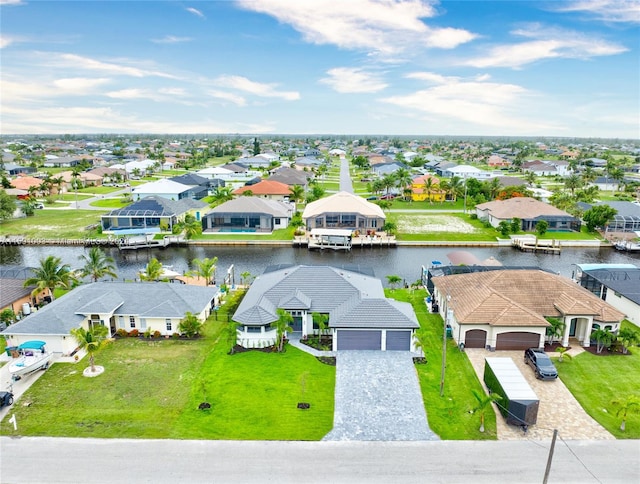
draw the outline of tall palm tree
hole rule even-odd
[[[198,259],[194,259],[193,263],[196,268],[189,273],[197,277],[205,279],[207,287],[211,281],[215,279],[215,277],[218,259],[216,256],[212,258]]]
[[[92,373],[96,373],[95,360],[95,352],[108,343],[107,335],[108,331],[107,327],[102,325],[96,325],[86,331],[83,327],[72,329],[70,333],[77,341],[80,348],[86,350],[89,355],[90,368]]]
[[[434,186],[433,178],[432,177],[428,177],[427,179],[426,177],[423,187],[423,189],[430,203],[433,204],[432,193],[435,187]]]
[[[58,198],[61,198],[62,192],[62,187],[65,182],[64,178],[62,176],[58,176],[58,177],[51,178],[52,185],[53,184],[56,188],[56,190],[58,194]]]
[[[163,264],[156,258],[152,258],[148,263],[145,269],[140,272],[140,279],[144,281],[158,281],[162,277],[163,271]]]
[[[397,181],[398,186],[400,190],[404,195],[404,190],[411,185],[412,179],[410,172],[405,168],[399,168],[395,173],[395,177]]]
[[[296,203],[304,199],[304,189],[305,188],[300,185],[294,185],[289,188],[291,194],[290,197]]]
[[[449,193],[453,197],[452,201],[455,202],[460,194],[464,194],[464,187],[465,181],[458,176],[453,175],[448,181]]]
[[[117,278],[117,274],[115,272],[114,260],[112,257],[108,256],[98,247],[91,247],[87,255],[82,255],[78,258],[86,263],[82,268],[80,273],[82,277],[90,276],[95,283],[102,277],[109,276],[113,278]]]
[[[68,264],[62,264],[61,258],[53,256],[48,257],[40,260],[40,267],[33,269],[34,275],[24,281],[24,288],[35,284],[36,288],[31,293],[33,296],[49,288],[51,300],[54,300],[54,290],[59,287],[69,289],[76,279]]]
[[[564,184],[565,188],[570,190],[571,192],[572,197],[575,196],[575,190],[581,187],[582,185],[582,181],[579,175],[575,174],[571,174],[570,176],[565,179]]]

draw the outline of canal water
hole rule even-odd
[[[193,258],[218,257],[218,279],[222,278],[233,264],[236,282],[239,282],[239,275],[246,271],[255,276],[260,275],[267,266],[281,264],[295,264],[345,266],[358,266],[369,269],[386,284],[386,275],[397,275],[409,284],[420,278],[422,266],[428,267],[434,260],[449,265],[448,254],[454,251],[463,250],[483,260],[493,257],[504,265],[533,266],[552,271],[568,277],[572,276],[573,264],[582,263],[630,263],[640,266],[640,253],[619,252],[610,248],[590,249],[564,248],[560,255],[525,253],[509,247],[503,248],[411,247],[355,249],[351,251],[310,251],[305,248],[249,246],[207,247],[189,246],[163,249],[143,249],[136,251],[120,251],[116,248],[106,249],[106,253],[115,259],[116,271],[120,279],[135,279],[140,269],[144,268],[149,260],[154,257],[173,270],[182,273],[191,269]],[[80,256],[86,253],[87,249],[81,247],[37,246],[22,247],[2,246],[0,250],[0,265],[38,266],[41,259],[53,254],[75,269],[83,266]]]

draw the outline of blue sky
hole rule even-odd
[[[343,0],[98,1],[52,1],[0,0],[0,134],[79,133],[179,133],[452,135],[594,137],[640,138],[640,2],[619,0],[511,1]]]

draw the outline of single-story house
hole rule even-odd
[[[276,200],[245,196],[228,201],[216,207],[204,215],[202,222],[204,231],[258,232],[269,233],[277,229],[287,228],[293,215],[294,205]]]
[[[627,319],[636,325],[640,327],[640,269],[630,264],[619,265],[611,264],[578,264],[578,281],[580,285],[625,314]]]
[[[307,190],[309,181],[313,176],[310,172],[287,167],[277,170],[273,175],[268,178],[269,181],[276,181],[288,185],[289,187],[297,185],[302,187],[305,191]]]
[[[521,219],[521,229],[525,231],[533,231],[540,220],[548,221],[548,231],[579,231],[581,224],[579,219],[551,205],[529,197],[517,197],[509,199],[487,202],[476,206],[476,213],[479,219],[489,221],[493,227],[497,227],[501,221],[510,221],[514,218]]]
[[[21,266],[4,266],[0,268],[0,313],[6,309],[11,309],[18,318],[30,313],[33,307],[50,301],[51,297],[50,291],[46,289],[33,296],[32,293],[37,286],[24,286],[24,281],[34,275],[32,268]]]
[[[591,332],[599,326],[617,331],[625,314],[566,277],[539,270],[492,270],[492,271],[440,276],[432,279],[435,290],[433,296],[440,313],[452,329],[452,336],[457,343],[469,348],[488,348],[494,350],[520,350],[532,347],[544,347],[546,329],[551,324],[544,318],[549,317],[561,319],[565,324],[565,330],[561,337],[562,346],[569,346],[569,338],[576,338],[579,344],[589,347]]]
[[[400,162],[396,161],[389,161],[391,162],[375,164],[371,167],[371,171],[375,174],[379,176],[383,176],[392,174],[396,173],[399,169],[407,169],[406,165]]]
[[[34,173],[38,170],[35,167],[18,165],[19,164],[4,162],[4,169],[9,176],[14,176],[22,173],[26,174],[30,173]]]
[[[288,201],[291,194],[290,188],[287,184],[276,181],[268,180],[260,180],[259,182],[241,187],[233,191],[233,194],[237,196],[241,196],[250,191],[251,196],[267,199],[281,201]]]
[[[619,190],[619,185],[618,181],[611,177],[605,176],[598,176],[594,181],[589,184],[589,186],[596,186],[599,190],[604,191],[614,191],[614,192]]]
[[[101,224],[103,232],[119,234],[132,234],[153,233],[165,231],[171,232],[174,225],[184,220],[187,214],[193,215],[197,221],[201,220],[208,205],[202,201],[187,199],[175,201],[156,196],[150,196],[137,201],[123,208],[114,210],[101,216]]]
[[[179,332],[179,324],[188,311],[197,316],[203,322],[209,315],[214,306],[218,288],[166,283],[149,283],[97,282],[80,286],[9,327],[0,334],[6,338],[8,346],[17,346],[29,340],[38,340],[45,341],[50,351],[68,356],[77,349],[77,341],[70,334],[70,330],[81,327],[88,329],[96,324],[108,327],[109,336],[114,336],[119,328],[129,332],[135,329],[142,333],[148,330],[158,331],[165,337]]]
[[[385,223],[386,217],[383,211],[379,206],[353,194],[343,191],[307,204],[301,216],[308,232],[315,228],[343,228],[358,229],[363,233],[368,230],[379,231]]]
[[[132,188],[132,195],[135,201],[150,196],[156,196],[165,198],[170,200],[195,199],[197,195],[203,197],[207,193],[202,194],[202,190],[200,186],[186,185],[167,179],[162,179],[148,183]]]
[[[617,212],[612,221],[607,224],[605,228],[606,232],[624,232],[631,233],[640,231],[640,202],[614,201],[607,201],[594,204],[582,204],[586,211],[594,206],[603,205],[607,205],[616,210]]]
[[[353,271],[324,266],[293,266],[269,271],[255,279],[233,316],[232,320],[238,323],[238,344],[244,347],[257,348],[275,344],[277,333],[274,323],[279,319],[276,309],[283,309],[293,316],[292,330],[304,338],[318,333],[318,329],[313,320],[313,312],[328,316],[328,328],[332,338],[333,350],[390,350],[415,351],[413,334],[419,325],[411,304],[386,298],[381,281],[372,276]]]
[[[66,156],[67,157],[52,157],[49,156],[48,155],[42,166],[51,168],[54,167],[74,167],[80,164],[83,160],[79,158]],[[85,160],[87,161],[92,164],[92,160]]]
[[[460,165],[450,166],[443,170],[443,165],[440,165],[436,171],[440,175],[444,177],[449,178],[456,176],[462,179],[469,178],[474,178],[478,180],[487,180],[500,174],[500,172],[495,172],[482,170],[474,166],[466,165]]]
[[[22,174],[20,174],[15,178],[10,181],[11,186],[18,189],[27,190],[32,187],[36,187],[38,190],[42,186],[43,180],[38,178]]]
[[[169,178],[169,180],[189,186],[193,187],[191,190],[191,198],[199,200],[207,196],[211,187],[211,181],[207,178],[194,173],[185,174]]]

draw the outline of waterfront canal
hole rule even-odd
[[[578,263],[631,263],[640,266],[640,253],[619,252],[610,248],[563,248],[560,255],[524,253],[512,248],[409,247],[356,249],[347,252],[321,251],[310,251],[304,248],[251,246],[188,246],[163,249],[144,249],[136,251],[120,251],[112,247],[104,251],[114,258],[119,279],[135,279],[139,270],[145,266],[150,258],[155,257],[175,271],[182,273],[191,269],[190,263],[194,258],[218,257],[218,276],[225,274],[230,266],[234,265],[235,279],[239,283],[239,275],[247,270],[254,276],[261,274],[267,266],[277,264],[335,265],[357,265],[373,269],[375,275],[386,283],[385,275],[398,275],[410,284],[420,278],[421,266],[429,266],[434,259],[448,265],[447,253],[459,250],[464,250],[483,260],[493,257],[505,265],[534,266],[553,271],[570,278],[572,272],[572,265]],[[78,258],[89,249],[81,247],[47,246],[0,246],[0,265],[39,266],[39,260],[50,255],[56,255],[73,268],[80,268],[83,264]]]

